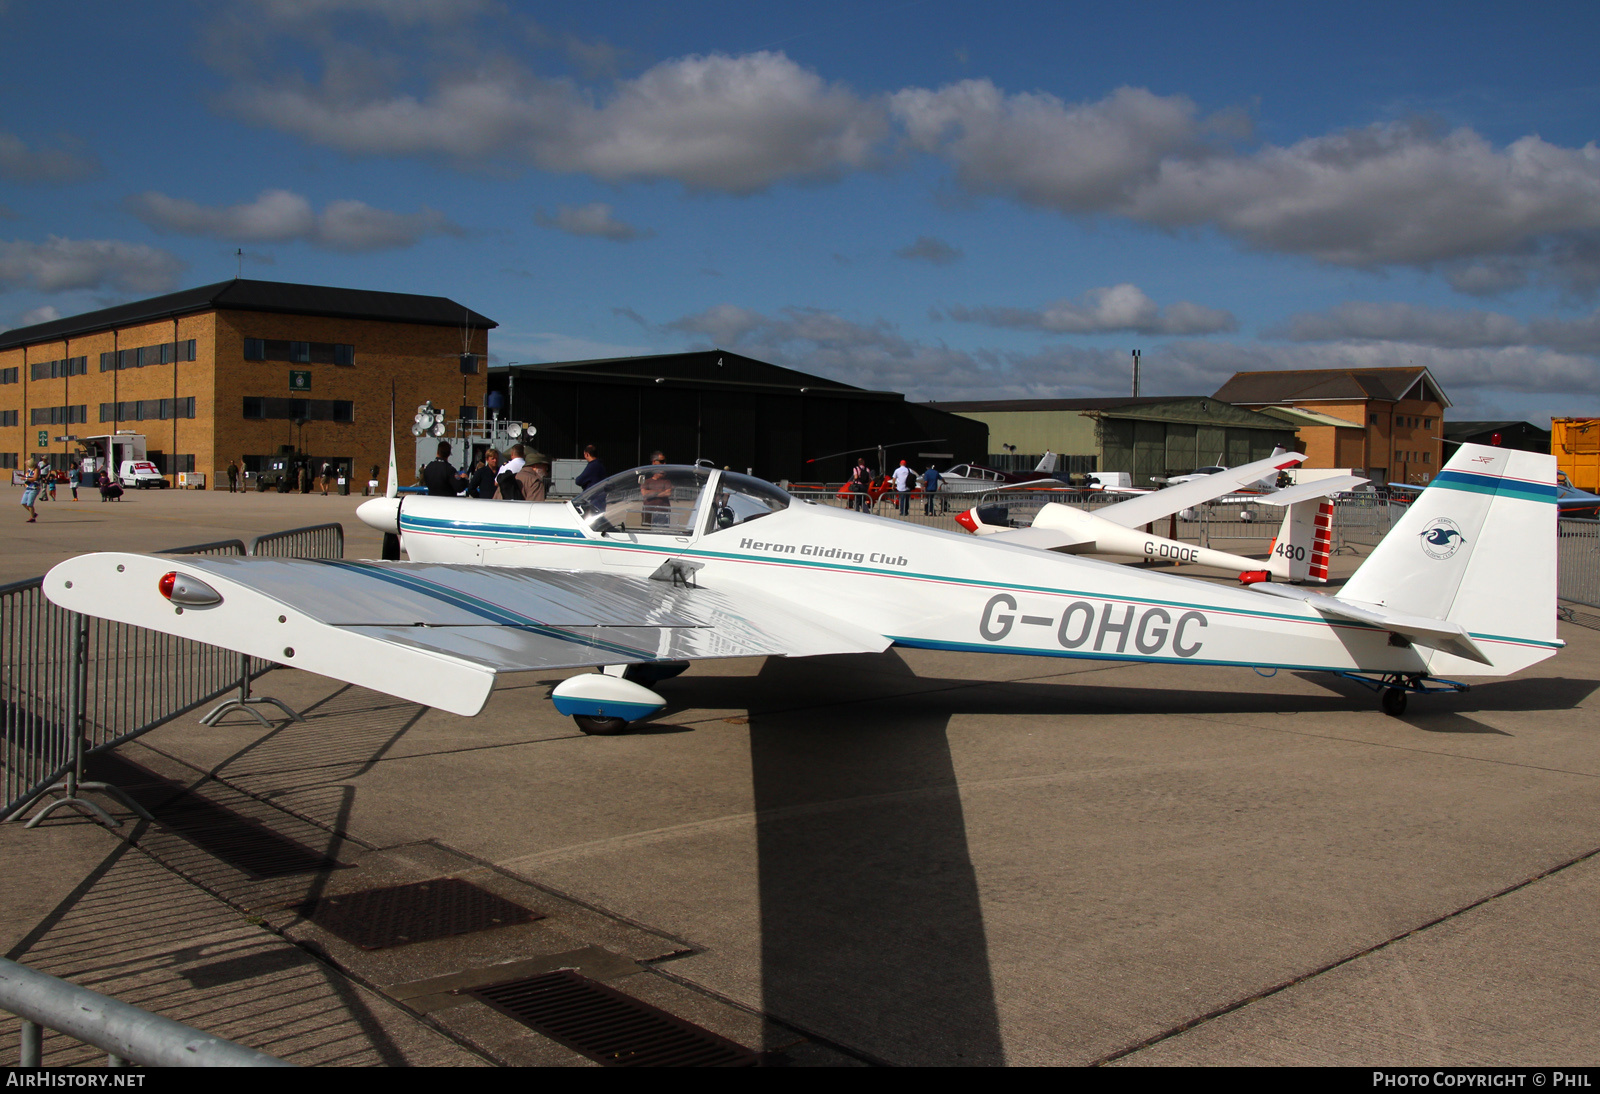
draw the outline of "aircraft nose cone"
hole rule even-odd
[[[362,522],[375,529],[387,533],[399,533],[399,524],[400,498],[383,497],[372,499],[360,505],[357,510],[357,516]]]

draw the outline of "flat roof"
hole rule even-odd
[[[234,279],[1,332],[0,350],[213,310],[256,311],[439,326],[493,328],[499,324],[446,297],[241,279]]]

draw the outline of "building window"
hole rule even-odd
[[[52,407],[38,407],[30,409],[30,424],[37,425],[74,424],[87,422],[87,404]]]
[[[353,402],[346,400],[323,400],[244,396],[242,404],[242,417],[251,420],[291,420],[353,422]]]
[[[59,378],[75,375],[87,374],[87,356],[41,362],[31,363],[31,379],[36,380]]]
[[[15,426],[19,424],[19,410],[6,410],[0,412],[0,427]]]
[[[0,453],[0,469],[18,469],[18,453],[10,452],[12,453]]]
[[[195,415],[195,397],[181,397],[177,399],[164,399],[128,401],[100,404],[100,422],[168,420],[179,418],[193,419]]]
[[[354,345],[344,344],[252,338],[244,338],[244,356],[245,360],[329,364],[349,367],[354,365]]]
[[[195,456],[191,454],[181,455],[169,455],[163,452],[152,450],[147,453],[148,460],[153,463],[163,475],[171,475],[187,472],[195,472]]]
[[[13,384],[20,382],[20,368],[14,368],[0,369],[0,385]]]
[[[1379,425],[1379,415],[1373,412],[1370,416],[1370,425]]]

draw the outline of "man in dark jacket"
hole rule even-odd
[[[422,474],[422,482],[430,496],[441,496],[456,497],[458,492],[457,470],[447,461],[452,451],[449,442],[440,442],[437,451],[437,458],[424,467]]]
[[[499,455],[495,449],[491,448],[485,452],[485,462],[473,474],[466,491],[468,497],[483,499],[494,498],[496,480],[499,474]]]
[[[598,458],[596,446],[591,444],[585,447],[583,454],[586,465],[582,472],[575,478],[575,485],[581,492],[609,477],[604,463]]]

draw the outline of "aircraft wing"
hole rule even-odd
[[[710,589],[621,574],[416,563],[144,555],[103,552],[74,558],[53,568],[43,581],[47,597],[64,608],[196,640],[346,681],[455,713],[471,716],[483,708],[497,673],[656,661],[883,651],[889,639],[819,612],[804,610],[744,588]],[[168,572],[178,572],[181,587],[170,600],[157,587]]]
[[[1358,476],[1345,475],[1331,477],[1293,486],[1267,494],[1250,496],[1249,501],[1276,506],[1285,506],[1312,500],[1347,491],[1370,480]]]
[[[1360,604],[1290,586],[1264,582],[1249,586],[1253,591],[1303,601],[1323,615],[1368,624],[1401,635],[1415,644],[1444,651],[1489,666],[1491,661],[1461,625],[1442,620],[1394,612],[1380,605]]]
[[[1268,458],[1110,505],[1096,511],[1098,516],[1128,528],[1135,528],[1235,491],[1266,476],[1299,463],[1307,457],[1298,453],[1279,453]]]
[[[987,542],[1004,543],[1044,550],[1063,551],[1084,543],[1092,542],[1092,539],[1053,528],[1028,527],[1011,529],[991,533],[987,538]]]

